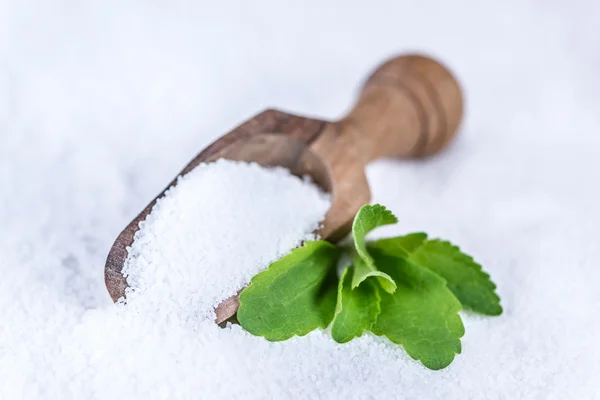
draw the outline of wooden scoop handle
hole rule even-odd
[[[451,73],[440,63],[430,58],[419,55],[405,55],[387,61],[374,71],[365,84],[356,105],[346,117],[337,122],[332,123],[319,138],[322,142],[335,142],[339,145],[358,147],[360,151],[355,152],[365,163],[381,157],[419,157],[431,155],[442,149],[455,134],[462,116],[463,103],[460,86]],[[322,143],[318,146],[310,146],[325,157],[332,155],[330,151],[317,151],[326,143]],[[341,137],[350,137],[340,142]]]
[[[456,133],[462,114],[463,103],[460,87],[456,80],[445,67],[433,59],[419,55],[405,55],[390,60],[381,65],[367,80],[355,106],[348,115],[339,121],[328,123],[321,132],[308,146],[328,165],[333,185],[333,203],[326,217],[324,229],[320,232],[322,237],[334,241],[342,237],[349,231],[352,218],[361,206],[370,202],[370,193],[364,172],[365,164],[380,157],[421,157],[430,155],[442,149]]]

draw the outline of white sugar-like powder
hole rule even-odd
[[[127,297],[129,305],[148,307],[152,305],[160,312],[170,317],[177,316],[192,322],[210,317],[214,307],[246,285],[255,274],[299,245],[302,240],[311,239],[329,207],[329,197],[307,181],[293,176],[284,167],[266,169],[256,164],[220,160],[214,163],[202,164],[178,180],[176,185],[168,190],[163,198],[159,199],[135,236],[123,271],[130,286]]]
[[[214,322],[214,307],[246,285],[252,276],[305,240],[311,238],[330,205],[329,197],[307,180],[295,177],[283,168],[266,169],[257,165],[222,160],[214,163],[203,164],[178,180],[155,205],[135,236],[125,267],[129,287],[126,301],[83,311],[49,286],[39,285],[29,289],[36,297],[22,297],[34,302],[25,304],[18,299],[8,311],[8,319],[16,321],[24,308],[39,318],[18,328],[22,331],[7,331],[13,345],[4,349],[0,365],[2,391],[12,399],[230,399],[327,399],[414,398],[426,393],[430,399],[447,391],[446,382],[460,379],[460,369],[481,356],[472,352],[462,356],[445,371],[432,372],[408,357],[400,347],[368,334],[343,345],[334,342],[327,331],[316,330],[306,336],[275,343],[250,335],[239,326],[230,324],[221,329]],[[501,326],[504,320],[463,315],[467,329],[474,328],[474,340],[463,339],[472,347],[488,341],[481,329],[485,325]],[[460,380],[461,391],[480,393],[469,381]],[[501,382],[519,372],[507,371],[492,379]],[[528,382],[538,388],[544,382]],[[485,346],[478,351],[487,355]]]

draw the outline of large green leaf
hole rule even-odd
[[[500,297],[495,293],[496,286],[491,280],[489,275],[483,271],[481,265],[475,262],[472,257],[461,252],[459,248],[446,241],[436,240],[430,240],[425,243],[410,256],[410,260],[417,264],[428,268],[445,279],[449,288],[465,307],[477,312],[488,315],[501,315]]]
[[[253,335],[262,336],[271,341],[285,340],[295,335],[302,336],[317,328],[326,328],[334,316],[336,305],[336,275],[335,268],[339,255],[339,250],[333,245],[324,241],[305,242],[303,247],[294,250],[284,258],[271,264],[269,268],[255,276],[247,288],[240,294],[240,305],[237,316],[242,327]]]
[[[477,312],[487,315],[501,315],[500,297],[495,292],[496,286],[491,280],[489,275],[483,271],[481,265],[475,262],[472,257],[464,253],[457,247],[446,241],[438,240],[426,240],[427,236],[421,232],[404,236],[380,240],[368,246],[375,246],[389,254],[405,258],[418,265],[429,269],[445,279],[449,288],[465,307]]]
[[[464,334],[464,329],[459,313],[461,304],[447,287],[443,279],[429,270],[414,264],[401,257],[392,256],[375,246],[370,247],[370,252],[379,268],[391,276],[397,282],[397,289],[393,294],[381,293],[381,312],[372,329],[375,334],[387,336],[392,342],[402,345],[411,357],[422,362],[426,367],[436,370],[448,366],[461,351],[460,339]]]

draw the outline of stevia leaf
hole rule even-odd
[[[428,240],[425,233],[414,233],[404,236],[382,239],[370,244],[369,247],[375,246],[389,254],[407,259],[413,263],[431,270],[446,280],[448,287],[465,307],[477,312],[487,315],[501,315],[500,297],[495,292],[496,286],[491,280],[489,275],[483,271],[481,265],[475,262],[472,257],[464,253],[457,247],[446,241],[438,240]]]
[[[375,322],[380,311],[380,298],[377,286],[373,280],[369,280],[358,287],[353,289],[351,285],[352,280],[352,276],[355,271],[354,267],[350,266],[345,269],[339,282],[338,289],[337,302],[335,314],[332,324],[331,332],[333,339],[339,343],[344,343],[362,335],[366,330],[370,330]]]
[[[444,368],[452,362],[456,354],[460,354],[461,350],[460,338],[464,335],[464,327],[458,313],[461,308],[461,304],[447,287],[444,280],[429,270],[414,264],[401,257],[392,256],[372,245],[370,252],[379,268],[390,275],[397,282],[397,289],[393,294],[381,293],[381,312],[372,330],[376,335],[385,336],[393,342],[402,345],[411,357],[422,362],[426,367],[435,370]]]
[[[295,335],[302,336],[317,328],[326,328],[330,323],[334,315],[336,306],[336,284],[337,280],[335,268],[340,252],[334,245],[324,241],[305,242],[303,247],[295,249],[287,256],[273,263],[264,271],[255,276],[248,287],[242,291],[237,317],[242,327],[253,335],[262,336],[271,341],[285,340]]]
[[[464,253],[457,247],[446,241],[436,240],[431,240],[426,242],[409,256],[412,262],[429,269],[445,279],[449,288],[465,307],[482,314],[496,316],[502,313],[499,296],[495,292],[496,286],[492,281],[487,273],[483,271],[481,265],[475,262],[472,257]]]
[[[427,233],[413,233],[402,236],[381,239],[374,242],[378,248],[392,255],[395,255],[403,257],[407,257],[425,243],[427,239]],[[373,243],[369,243],[367,247],[373,246]]]
[[[353,289],[357,288],[368,278],[373,276],[384,290],[389,293],[393,293],[396,289],[396,285],[392,278],[387,274],[377,269],[373,264],[369,264],[362,259],[363,258],[355,257],[354,264],[355,270],[352,277],[351,288]]]
[[[397,223],[398,221],[391,211],[386,209],[384,206],[377,204],[373,205],[365,205],[360,208],[353,221],[352,229],[352,233],[357,253],[368,263],[372,264],[373,262],[372,258],[369,254],[366,247],[366,235],[377,227]]]
[[[356,251],[362,260],[360,264],[356,265],[356,270],[353,275],[352,284],[352,288],[356,288],[367,278],[371,276],[376,276],[382,288],[389,293],[393,293],[396,288],[396,284],[390,276],[378,270],[367,250],[366,241],[366,235],[374,229],[380,226],[397,223],[397,219],[392,213],[383,206],[377,204],[363,206],[355,216],[352,227],[352,234]]]

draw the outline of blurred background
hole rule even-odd
[[[102,278],[105,256],[118,233],[202,148],[240,123],[268,107],[329,119],[339,118],[349,109],[367,73],[386,58],[407,51],[421,51],[446,63],[463,85],[466,104],[465,117],[459,136],[447,152],[425,163],[384,160],[373,164],[368,172],[375,199],[390,207],[400,217],[402,231],[423,230],[454,240],[481,260],[500,288],[507,319],[466,327],[470,335],[488,335],[498,357],[518,358],[526,350],[532,353],[497,377],[498,384],[515,389],[525,380],[538,389],[551,385],[556,398],[573,386],[572,398],[590,398],[596,387],[591,377],[600,372],[598,345],[592,336],[597,324],[600,296],[590,283],[598,279],[597,200],[600,177],[600,36],[598,32],[600,1],[508,0],[493,2],[457,0],[383,1],[334,0],[270,1],[15,1],[0,0],[0,273],[0,306],[8,308],[23,286],[37,287],[42,302],[66,292],[82,310],[110,303]],[[492,330],[488,324],[501,325],[512,318],[515,337],[502,340],[508,333]],[[468,336],[464,350],[480,363],[486,349],[469,347]]]

